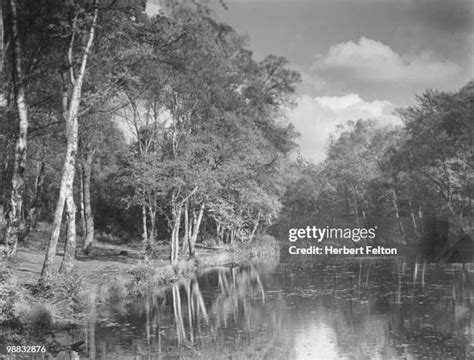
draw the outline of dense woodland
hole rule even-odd
[[[285,117],[286,109],[291,105],[299,74],[289,69],[286,59],[271,55],[257,62],[245,45],[245,39],[228,26],[215,22],[207,5],[196,2],[166,2],[161,13],[151,18],[145,14],[145,2],[126,1],[58,2],[51,1],[27,2],[9,1],[3,14],[5,27],[5,52],[2,91],[7,102],[2,109],[3,200],[5,221],[4,244],[7,253],[15,253],[18,241],[31,235],[40,220],[52,223],[42,276],[50,275],[60,236],[65,236],[64,255],[60,272],[69,272],[78,242],[86,253],[95,240],[94,232],[101,231],[134,241],[141,238],[146,251],[151,254],[158,239],[171,242],[171,263],[177,262],[179,252],[193,256],[197,238],[204,232],[223,242],[247,241],[276,218],[284,188],[282,181],[286,160],[294,146],[296,133]]]
[[[300,220],[315,219],[322,226],[343,222],[360,225],[367,225],[371,218],[390,218],[413,229],[412,233],[420,235],[420,220],[427,217],[447,217],[468,218],[473,216],[474,176],[474,120],[473,116],[474,94],[474,82],[470,81],[457,92],[429,90],[417,96],[412,107],[397,110],[403,122],[402,126],[379,126],[376,120],[368,119],[349,122],[334,134],[327,148],[327,159],[322,163],[315,165],[301,159],[293,165],[298,176],[291,182],[283,199],[283,219],[292,219],[294,227]]]
[[[144,252],[152,257],[159,242],[169,243],[171,264],[177,263],[179,256],[194,256],[196,242],[231,244],[250,242],[257,234],[269,231],[280,219],[317,218],[322,223],[348,217],[362,224],[368,216],[407,217],[412,219],[436,215],[472,217],[474,189],[474,122],[472,116],[474,85],[472,81],[456,93],[430,90],[418,96],[412,107],[398,110],[404,126],[382,128],[375,119],[355,119],[332,136],[324,163],[313,164],[296,155],[298,134],[288,120],[288,112],[295,103],[295,90],[300,78],[284,58],[272,54],[258,61],[247,47],[246,40],[232,28],[213,19],[211,8],[226,4],[191,1],[164,1],[161,13],[148,17],[145,1],[109,0],[64,1],[54,0],[25,1],[3,0],[3,52],[0,90],[2,94],[0,144],[4,228],[2,233],[3,251],[7,256],[14,254],[18,245],[32,238],[39,223],[51,224],[49,238],[41,240],[46,250],[42,276],[49,277],[60,238],[65,250],[60,271],[70,273],[76,251],[88,253],[101,233],[127,242],[142,241]]]

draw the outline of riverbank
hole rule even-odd
[[[1,345],[23,345],[33,340],[51,345],[55,341],[49,338],[50,334],[60,332],[65,329],[81,325],[97,305],[113,304],[125,298],[150,291],[160,291],[181,280],[194,277],[199,270],[216,266],[231,266],[251,258],[278,255],[279,245],[275,238],[265,235],[248,244],[215,248],[197,248],[194,260],[181,259],[175,266],[171,266],[168,259],[170,247],[166,244],[157,245],[157,252],[159,256],[155,259],[144,259],[141,253],[139,244],[128,246],[104,243],[98,243],[87,257],[79,253],[74,261],[74,271],[66,277],[57,275],[39,287],[38,283],[44,258],[44,251],[31,247],[20,246],[11,264],[3,264],[0,273],[0,281],[2,289],[0,293],[0,304],[3,310],[0,319]],[[58,253],[54,266],[59,267],[62,255]]]
[[[141,244],[135,244],[130,246],[104,243],[97,243],[88,256],[78,253],[74,262],[74,272],[80,274],[87,288],[107,284],[112,280],[121,279],[126,282],[133,281],[135,268],[145,266],[154,268],[156,272],[166,274],[173,270],[168,259],[169,255],[169,244],[157,245],[156,253],[161,254],[154,259],[146,261],[140,251]],[[250,244],[241,244],[234,246],[226,246],[211,248],[196,247],[195,260],[180,259],[173,271],[184,274],[191,269],[196,270],[202,268],[237,263],[249,258],[271,256],[277,254],[279,250],[279,245],[276,239],[268,235],[263,235]],[[17,267],[12,271],[20,285],[32,286],[38,283],[44,259],[44,253],[33,247],[18,247],[16,258]],[[62,259],[62,253],[58,251],[55,261],[56,270],[58,270]],[[173,278],[164,281],[163,285],[173,282]]]
[[[121,278],[125,280],[132,280],[133,276],[130,272],[134,267],[144,263],[138,247],[118,245],[103,243],[98,243],[91,252],[90,256],[78,255],[74,261],[74,272],[81,274],[81,276],[87,287],[99,286],[108,282],[112,279]],[[18,267],[13,271],[19,283],[27,286],[37,284],[39,279],[44,259],[44,254],[35,249],[20,247],[17,252],[17,259]],[[204,266],[221,265],[232,260],[232,253],[230,249],[224,248],[220,250],[197,249],[195,258],[202,262]],[[158,270],[170,267],[169,261],[162,258],[158,258],[149,262]],[[62,259],[62,253],[57,253],[55,261],[56,270],[58,269]],[[180,263],[185,262],[182,259]],[[163,249],[165,252],[165,245]]]

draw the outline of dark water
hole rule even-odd
[[[166,292],[150,294],[130,300],[99,307],[85,331],[89,353],[81,356],[100,359],[185,359],[192,358],[215,359],[470,359],[474,354],[474,328],[470,320],[474,307],[474,265],[448,264],[409,263],[400,258],[387,258],[376,260],[335,257],[324,263],[316,262],[313,257],[309,261],[273,262],[249,264],[236,268],[221,268],[212,270],[174,286]]]

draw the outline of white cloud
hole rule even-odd
[[[460,74],[463,69],[458,65],[448,60],[437,60],[431,51],[426,50],[418,54],[407,54],[399,55],[389,46],[375,40],[361,37],[358,42],[349,41],[340,43],[330,47],[326,56],[318,55],[316,61],[313,65],[313,69],[319,74],[323,74],[342,77],[348,80],[357,81],[382,83],[397,82],[421,84],[437,84],[444,79],[449,79]]]
[[[393,115],[394,105],[388,101],[366,101],[356,94],[351,94],[343,96],[333,96],[311,97],[307,95],[302,95],[298,100],[296,108],[291,111],[290,116],[290,120],[301,135],[299,142],[303,156],[316,162],[324,160],[325,156],[325,148],[331,134],[336,130],[337,126],[345,123],[350,120],[369,119],[377,120],[382,125],[397,124],[401,124],[401,120],[397,116]]]

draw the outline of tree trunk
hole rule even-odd
[[[217,243],[218,247],[224,241],[223,236],[224,227],[223,226],[221,222],[217,220],[214,221],[216,221],[216,225]]]
[[[78,146],[78,120],[77,118],[80,104],[83,80],[85,75],[88,57],[93,43],[98,15],[98,5],[97,0],[94,1],[94,13],[92,23],[89,31],[87,43],[82,56],[80,68],[76,78],[73,69],[72,54],[75,36],[77,31],[77,16],[73,21],[71,40],[68,53],[70,72],[72,87],[71,95],[69,97],[66,84],[63,91],[63,108],[66,125],[66,155],[63,166],[61,180],[59,195],[54,216],[53,226],[41,275],[43,279],[51,276],[59,236],[62,217],[65,202],[67,199],[68,228],[68,232],[66,246],[68,242],[70,247],[75,246],[75,208],[73,196],[73,185],[75,169],[75,164]],[[67,264],[70,259],[65,259],[64,267],[65,271],[73,263]],[[69,252],[67,256],[71,256]]]
[[[258,227],[261,215],[260,209],[258,212],[257,218],[255,222],[254,226],[250,235],[250,241],[252,241],[255,235],[257,228]]]
[[[184,204],[184,235],[182,247],[182,252],[184,253],[188,251],[189,241],[190,234],[191,230],[189,215],[189,203],[187,200]]]
[[[173,224],[171,238],[171,264],[174,265],[178,262],[179,249],[179,234],[182,208],[181,204],[173,204]]]
[[[189,238],[189,256],[190,258],[194,258],[195,254],[195,246],[197,239],[197,238],[202,220],[203,215],[205,206],[203,202],[200,207],[199,212],[197,216],[194,214],[193,219],[193,224],[192,233],[190,237]]]
[[[156,210],[153,206],[149,206],[150,226],[151,226],[150,231],[150,233],[148,237],[148,244],[149,246],[153,246],[155,241],[156,225]]]
[[[70,164],[73,160],[74,156],[69,146],[68,146],[64,165],[63,166],[61,182],[58,200],[55,211],[51,235],[46,252],[45,260],[43,266],[41,274],[42,278],[48,277],[52,274],[54,261],[54,258],[56,254],[57,245],[60,233],[60,229],[66,196],[67,186],[69,182],[67,178],[71,176],[72,168],[71,170]]]
[[[94,220],[91,207],[90,186],[91,180],[92,164],[95,150],[87,149],[86,158],[83,162],[83,182],[84,212],[85,224],[86,230],[84,239],[83,250],[88,253],[93,244],[94,240]]]
[[[66,155],[63,166],[60,186],[59,195],[55,210],[51,235],[48,245],[41,275],[42,279],[48,277],[52,274],[52,269],[53,265],[60,233],[61,224],[66,200],[69,194],[73,194],[73,185],[75,169],[75,164],[77,151],[78,129],[77,118],[70,119],[68,114],[66,120],[66,128],[67,140]],[[67,94],[66,91],[63,95],[63,102],[66,102]],[[69,214],[71,213],[71,209],[69,209]]]
[[[35,189],[33,199],[30,205],[27,216],[26,223],[25,235],[28,236],[32,230],[34,230],[36,227],[38,219],[38,211],[40,194],[41,194],[44,181],[45,171],[45,164],[43,160],[42,160],[38,167],[38,171],[35,180]]]
[[[147,248],[148,240],[147,220],[147,215],[146,206],[144,205],[142,205],[142,232],[143,248],[145,249]]]
[[[392,202],[397,220],[400,233],[401,238],[402,236],[403,241],[405,241],[404,235],[404,231],[402,223],[400,217],[398,203],[398,198],[396,192],[397,191],[393,188],[391,188],[392,196]]]
[[[418,236],[420,236],[420,234],[418,230],[418,226],[417,226],[415,214],[412,207],[412,203],[410,199],[409,202],[410,215],[412,220],[412,221],[415,233]]]
[[[80,183],[79,181],[80,187],[80,219],[81,229],[83,237],[85,237],[86,233],[86,225],[84,205],[84,172],[85,170],[82,165],[80,168]]]
[[[359,214],[357,201],[355,201],[354,208],[355,214],[355,218],[357,226],[358,227],[360,227]]]
[[[7,214],[5,214],[6,220],[6,225],[3,243],[5,247],[4,251],[8,255],[13,255],[16,251],[22,211],[22,202],[25,184],[24,177],[26,164],[27,148],[28,120],[27,106],[25,96],[25,87],[22,66],[22,48],[19,35],[16,0],[9,0],[11,20],[12,55],[12,69],[14,93],[15,103],[18,115],[18,130],[16,142],[12,177],[11,180],[11,191],[9,192],[7,200],[9,204]]]
[[[3,70],[4,54],[4,40],[3,42],[4,37],[4,33],[3,14],[3,0],[0,4],[0,74]],[[2,95],[0,92],[0,97],[1,99]],[[0,105],[1,107],[1,103]]]
[[[231,232],[230,227],[226,227],[224,230],[223,235],[224,233],[224,243],[227,244],[231,244]]]
[[[76,225],[75,223],[76,219],[75,215],[76,211],[73,197],[72,186],[71,186],[66,194],[66,223],[67,227],[66,240],[64,249],[64,253],[62,261],[59,272],[63,274],[69,274],[73,267],[73,261],[75,257],[76,243]]]

